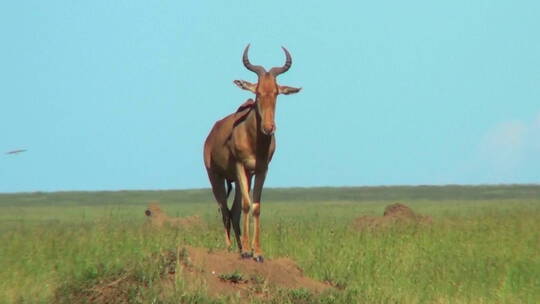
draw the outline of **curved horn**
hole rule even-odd
[[[249,70],[255,73],[259,76],[262,74],[263,74],[267,71],[261,66],[255,65],[252,65],[249,61],[248,56],[248,52],[250,45],[251,44],[248,44],[245,49],[243,53],[243,58],[242,58],[244,66]]]
[[[290,54],[286,48],[282,46],[283,51],[285,52],[286,58],[285,64],[281,67],[274,67],[268,72],[274,76],[277,76],[285,72],[291,67],[292,63],[292,59]]]

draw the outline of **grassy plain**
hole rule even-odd
[[[262,207],[262,244],[267,258],[290,257],[298,263],[305,275],[336,286],[335,290],[321,295],[314,295],[301,290],[283,291],[264,301],[280,303],[540,303],[540,186],[516,185],[512,186],[440,186],[266,189]],[[237,298],[208,298],[202,285],[198,290],[185,288],[184,282],[177,282],[172,291],[164,293],[158,283],[160,267],[155,256],[181,245],[223,250],[221,218],[209,189],[198,190],[36,193],[0,194],[0,303],[69,303],[85,300],[76,296],[105,279],[128,273],[133,274],[141,284],[135,284],[126,290],[132,303],[233,303],[242,301]],[[350,226],[355,218],[365,215],[381,215],[386,204],[403,202],[416,212],[433,217],[433,225],[410,225],[378,230],[357,231]],[[156,231],[145,226],[144,210],[149,201],[159,201],[163,209],[171,216],[199,215],[208,225],[208,229],[186,230],[171,228]]]

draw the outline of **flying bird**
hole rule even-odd
[[[24,152],[28,151],[26,150],[28,149],[16,149],[18,150],[14,150],[4,153],[8,155],[13,154],[18,154]]]

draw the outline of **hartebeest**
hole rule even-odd
[[[255,102],[250,98],[234,113],[216,122],[205,141],[204,150],[204,161],[215,198],[219,205],[222,215],[225,233],[226,246],[231,249],[231,241],[230,234],[231,220],[237,244],[242,258],[252,257],[259,262],[264,261],[260,244],[260,206],[262,190],[269,164],[275,150],[275,142],[274,133],[276,129],[274,118],[277,94],[291,94],[299,92],[300,88],[277,85],[276,77],[285,72],[291,67],[292,61],[290,53],[283,47],[286,57],[285,64],[281,67],[274,67],[267,72],[262,66],[252,65],[248,58],[249,43],[243,53],[243,64],[249,70],[257,74],[259,82],[253,83],[242,80],[234,80],[235,84],[242,89],[253,92],[256,96]],[[256,176],[253,191],[253,208],[254,228],[252,248],[249,252],[249,214],[251,202],[250,195],[252,176]],[[227,205],[227,199],[232,187],[235,183],[235,198],[230,210]],[[243,233],[241,241],[240,218],[241,209],[243,213]]]

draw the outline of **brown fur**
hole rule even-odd
[[[256,94],[256,101],[249,99],[235,112],[216,122],[205,142],[204,149],[204,162],[211,184],[213,192],[221,210],[224,226],[226,246],[231,248],[230,229],[232,225],[239,249],[244,256],[249,256],[249,213],[251,202],[250,193],[253,175],[255,179],[253,190],[253,206],[254,228],[252,250],[256,258],[262,261],[262,252],[259,239],[260,231],[259,223],[261,194],[270,161],[275,150],[275,139],[274,135],[275,127],[274,117],[277,94],[290,94],[298,92],[299,88],[280,86],[276,83],[276,76],[288,70],[291,64],[290,55],[284,48],[288,60],[283,68],[274,68],[267,73],[261,66],[252,66],[247,58],[248,46],[244,52],[244,65],[249,69],[257,73],[259,79],[256,84],[241,80],[233,81],[237,86]],[[235,196],[231,210],[227,205],[227,198],[228,194],[225,188],[225,182],[235,182]],[[240,217],[243,210],[243,234],[241,240]]]

